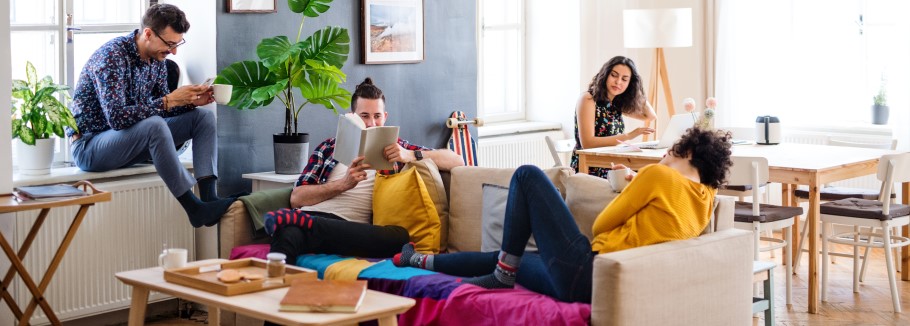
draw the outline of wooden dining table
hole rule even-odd
[[[747,156],[764,157],[769,161],[769,181],[782,184],[782,197],[783,205],[796,206],[794,191],[797,185],[809,186],[808,233],[808,252],[819,253],[819,216],[820,203],[819,190],[824,184],[877,173],[878,160],[882,155],[900,153],[894,150],[784,143],[777,145],[734,145],[732,151],[734,156]],[[636,170],[646,165],[659,162],[667,149],[650,150],[646,149],[639,152],[627,151],[622,147],[603,147],[575,151],[579,158],[579,171],[587,171],[588,167],[609,167],[613,164],[622,164]],[[819,254],[810,255],[809,260],[808,313],[817,313],[819,301]],[[903,247],[901,254],[901,280],[910,281],[910,247]],[[902,203],[907,204],[910,200],[910,183],[902,183]],[[797,222],[792,229],[794,239],[798,239],[799,231]],[[903,234],[910,234],[910,228],[903,226]],[[801,246],[793,246],[793,258]]]

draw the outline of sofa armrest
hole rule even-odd
[[[234,247],[256,243],[268,243],[270,239],[267,236],[254,238],[253,226],[250,217],[246,208],[242,201],[236,199],[232,204],[227,211],[222,217],[219,223],[219,258],[229,259],[231,251]]]
[[[751,324],[752,272],[752,234],[748,231],[729,229],[686,240],[669,242],[595,256],[593,270],[592,325],[742,325]]]

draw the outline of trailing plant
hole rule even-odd
[[[240,110],[257,108],[269,105],[277,98],[285,108],[284,134],[298,133],[298,121],[301,110],[308,104],[321,105],[337,114],[338,108],[349,108],[351,93],[340,86],[346,79],[346,75],[341,70],[349,54],[350,38],[347,29],[335,26],[329,26],[317,31],[302,41],[300,40],[304,22],[308,18],[314,18],[327,11],[332,0],[287,0],[290,10],[301,15],[301,20],[296,40],[292,44],[287,36],[278,36],[262,39],[256,48],[258,61],[248,60],[234,63],[225,68],[216,79],[216,83],[233,85],[232,98],[228,105]],[[294,95],[297,90],[305,101],[299,105]]]
[[[26,80],[12,80],[12,100],[11,104],[12,124],[12,139],[19,138],[24,144],[35,145],[36,139],[46,139],[54,135],[64,138],[64,128],[69,127],[77,130],[75,119],[64,103],[70,101],[69,86],[55,84],[50,76],[46,76],[39,80],[32,62],[26,62]],[[58,95],[63,98],[63,102],[59,100]]]

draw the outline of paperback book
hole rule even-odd
[[[367,281],[361,280],[323,280],[299,279],[293,281],[287,293],[280,303],[279,310],[294,312],[346,312],[353,313],[357,311],[361,305],[367,289]]]
[[[364,163],[377,170],[393,170],[393,163],[385,159],[384,150],[387,146],[398,143],[399,126],[377,126],[367,128],[362,120],[354,115],[344,114],[339,116],[334,154],[334,159],[343,164],[348,165],[358,156],[365,156]]]

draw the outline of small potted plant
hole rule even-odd
[[[69,127],[77,130],[76,121],[66,105],[70,98],[68,86],[55,84],[50,76],[46,76],[39,80],[32,62],[26,62],[26,80],[12,80],[12,139],[19,139],[17,146],[18,163],[20,173],[27,175],[35,175],[48,174],[53,160],[54,140],[52,136],[64,137],[64,128]]]
[[[262,39],[256,48],[258,61],[251,60],[236,62],[223,69],[214,83],[233,85],[232,97],[228,105],[240,110],[250,110],[270,105],[277,97],[285,111],[284,122],[282,132],[273,135],[275,170],[277,174],[299,174],[307,164],[308,148],[308,134],[298,132],[298,120],[301,110],[308,104],[321,105],[337,114],[337,108],[349,108],[351,93],[340,86],[347,78],[341,69],[348,57],[350,40],[347,28],[328,26],[301,40],[300,32],[306,18],[314,18],[327,11],[331,0],[310,1],[306,0],[288,0],[288,8],[302,16],[296,40],[291,42],[287,36],[278,36]],[[297,93],[304,99],[300,104],[296,98]]]
[[[884,78],[882,78],[878,92],[873,98],[872,115],[872,123],[878,125],[885,125],[888,123],[889,115],[889,107],[887,106],[886,83]]]

